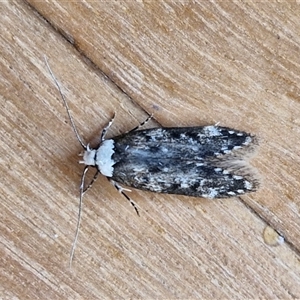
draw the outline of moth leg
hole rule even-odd
[[[149,115],[151,116],[148,116],[146,120],[141,123],[137,126],[130,130],[124,133],[124,135],[128,133],[132,132],[138,129],[143,126],[149,121],[153,118],[153,114]]]
[[[112,124],[115,118],[115,113],[114,113],[112,118],[108,123],[103,129],[101,135],[100,140],[102,143],[105,139],[105,136],[108,130]]]
[[[139,212],[135,204],[124,192],[124,190],[127,191],[132,191],[128,189],[125,189],[116,182],[110,178],[106,178],[111,182],[109,183],[113,184],[116,189],[127,199],[134,208],[138,216],[139,216]]]
[[[91,181],[86,187],[87,188],[84,188],[82,193],[84,194],[88,189],[90,189],[98,177],[99,173],[98,169],[94,175],[93,179]]]

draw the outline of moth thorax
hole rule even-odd
[[[114,163],[115,163],[112,157],[114,153],[114,140],[110,139],[111,140],[106,140],[102,142],[98,149],[91,149],[87,144],[87,148],[84,152],[83,156],[83,160],[78,163],[81,163],[90,166],[95,166],[103,176],[112,177],[114,168],[113,167]]]
[[[114,168],[113,167],[114,163],[115,163],[112,157],[114,153],[114,140],[110,139],[111,140],[106,140],[102,142],[98,149],[91,149],[88,144],[86,149],[83,155],[83,160],[79,162],[90,166],[96,166],[100,173],[108,177],[112,177]]]
[[[108,177],[112,177],[113,175],[114,168],[113,167],[115,163],[115,162],[112,158],[113,155],[115,151],[114,150],[114,140],[110,139],[102,142],[100,146],[96,151],[95,164],[101,174]]]

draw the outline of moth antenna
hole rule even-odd
[[[72,128],[75,133],[77,139],[81,145],[86,151],[87,149],[87,147],[82,140],[78,132],[73,119],[71,115],[69,107],[64,95],[58,82],[58,81],[54,75],[48,63],[47,57],[44,55],[45,62],[48,70],[58,90],[60,94],[64,104],[67,111],[68,116],[71,123]]]
[[[81,220],[82,212],[83,198],[84,188],[84,184],[85,176],[88,170],[88,167],[90,166],[85,166],[84,170],[82,174],[80,188],[79,210],[78,213],[77,223],[75,235],[72,246],[70,254],[69,266],[71,270],[72,264],[72,263],[76,246],[79,234]]]

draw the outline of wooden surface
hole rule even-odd
[[[300,7],[297,3],[206,1],[197,2],[157,1],[88,1],[1,1],[0,70],[1,132],[0,149],[1,154],[0,211],[1,222],[0,249],[0,299],[294,299],[300,299],[300,182],[299,178],[300,122]],[[134,191],[129,195],[137,204],[141,216],[137,217],[133,209],[105,178],[100,178],[85,197],[81,230],[71,271],[68,266],[78,213],[78,187],[83,166],[77,164],[80,147],[71,128],[60,97],[45,65],[44,54],[61,84],[80,132],[86,141],[94,140],[115,111],[116,119],[108,135],[114,136],[132,128],[153,112],[154,120],[149,126],[191,126],[218,123],[253,133],[260,137],[260,145],[252,164],[257,168],[263,184],[257,192],[238,199],[210,200]],[[264,230],[268,225],[286,238],[281,246],[273,247],[264,242]]]

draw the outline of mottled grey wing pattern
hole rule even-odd
[[[216,126],[205,126],[202,127],[158,128],[131,132],[125,135],[113,138],[115,144],[113,158],[115,162],[113,175],[112,179],[120,183],[136,188],[156,192],[187,195],[199,197],[218,198],[234,196],[255,190],[257,182],[250,172],[239,172],[241,168],[233,158],[223,159],[231,154],[240,149],[246,148],[255,141],[254,137],[244,132],[234,130],[229,128]]]

